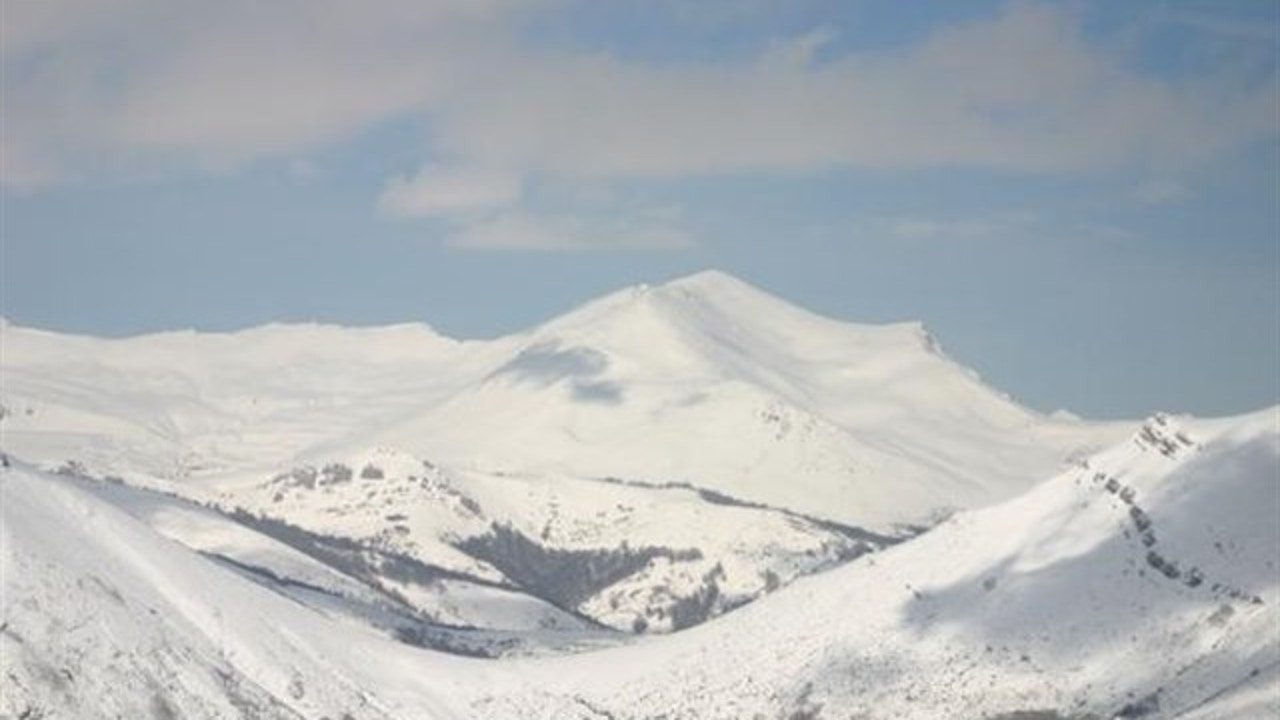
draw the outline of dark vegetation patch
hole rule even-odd
[[[1128,704],[1127,704],[1113,715],[1118,720],[1122,719],[1127,720],[1135,718],[1141,718],[1151,716],[1159,712],[1160,708],[1159,696],[1158,691]]]
[[[633,548],[624,543],[620,548],[576,549],[561,549],[544,547],[509,525],[495,523],[488,534],[468,538],[454,545],[460,550],[492,565],[527,591],[571,612],[581,603],[598,592],[642,569],[654,558],[666,558],[674,562],[702,559],[700,550],[646,546]]]
[[[1055,710],[1015,710],[1011,712],[1003,712],[999,715],[993,715],[987,720],[1098,720],[1097,715],[1065,715]]]
[[[179,720],[181,717],[180,713],[174,707],[165,696],[158,692],[152,695],[150,707],[151,716],[156,720]]]
[[[241,508],[237,508],[226,514],[232,519],[279,541],[349,576],[378,585],[377,581],[382,578],[422,585],[427,585],[443,579],[449,579],[506,589],[512,589],[506,585],[427,563],[397,552],[371,546],[354,539],[317,533],[272,517],[255,515]]]
[[[404,555],[368,546],[349,538],[329,536],[309,531],[273,518],[253,515],[241,508],[226,514],[231,518],[279,541],[383,593],[399,610],[391,610],[394,617],[389,628],[396,639],[407,644],[473,657],[498,657],[527,643],[528,639],[515,632],[488,630],[450,625],[424,619],[413,611],[411,602],[383,584],[385,578],[424,586],[442,578],[518,592],[518,588],[428,564]],[[219,556],[218,559],[267,581],[332,596],[332,592],[304,582],[283,578],[268,570],[244,564]],[[593,626],[600,627],[598,622],[570,610],[574,616]]]
[[[855,557],[868,551],[885,547],[913,537],[928,528],[909,528],[900,536],[883,535],[862,528],[820,518],[779,507],[735,497],[719,491],[699,487],[683,481],[651,482],[613,477],[601,477],[599,481],[624,486],[658,490],[679,490],[693,492],[702,500],[711,504],[769,511],[799,520],[864,545],[855,547]]]
[[[331,463],[322,468],[321,473],[321,484],[336,484],[348,482],[353,478],[353,472],[351,468],[341,463]]]
[[[723,567],[718,563],[703,576],[703,581],[698,590],[691,595],[680,598],[670,607],[671,627],[674,632],[702,623],[715,614],[717,603],[722,597],[718,582],[725,577]],[[724,606],[722,611],[728,611],[737,605]]]
[[[248,575],[255,579],[267,581],[268,585],[279,585],[300,588],[332,596],[334,593],[328,589],[303,581],[278,575],[270,569],[242,562],[222,554],[203,552],[199,553],[213,560],[231,567]]]
[[[823,705],[812,700],[811,696],[813,689],[812,683],[805,683],[799,694],[793,701],[791,707],[785,716],[785,720],[818,720],[822,717],[821,713]]]

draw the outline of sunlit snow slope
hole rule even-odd
[[[1026,488],[1030,478],[1053,472],[1066,457],[1115,436],[1115,428],[1056,422],[1024,409],[981,383],[973,373],[946,358],[919,324],[864,326],[833,321],[794,307],[725,274],[707,272],[657,287],[632,287],[599,300],[513,339],[511,355],[482,379],[441,404],[395,422],[359,442],[391,444],[454,463],[491,468],[687,482],[745,498],[873,529],[887,530],[895,523],[925,521],[936,510],[985,504]]]
[[[115,340],[64,335],[0,323],[0,447],[10,464],[3,477],[0,717],[638,718],[1229,718],[1275,714],[1279,656],[1277,410],[1213,421],[1157,416],[1143,423],[1094,423],[1025,410],[946,357],[919,324],[860,326],[817,316],[713,271],[656,286],[627,288],[524,332],[488,341],[453,341],[420,324],[367,329],[273,325],[230,334],[170,333]]]
[[[1006,503],[956,516],[922,536],[789,586],[740,611],[685,632],[593,653],[557,658],[492,661],[470,660],[401,645],[296,602],[172,542],[75,481],[17,466],[0,471],[2,604],[0,713],[20,717],[104,717],[610,718],[1083,718],[1087,717],[1226,718],[1274,716],[1280,675],[1280,581],[1276,566],[1280,534],[1280,410],[1273,408],[1250,416],[1214,421],[1153,417],[1130,438]]]
[[[0,629],[0,716],[8,718],[295,718],[339,717],[392,719],[434,716],[432,695],[418,685],[431,671],[431,656],[331,618],[265,588],[159,534],[70,480],[13,466],[0,471],[0,562],[2,625]],[[414,696],[408,706],[399,705],[388,688],[398,683]]]
[[[961,514],[915,540],[804,581],[714,623],[639,646],[521,666],[525,690],[499,693],[480,706],[485,717],[848,718],[1263,718],[1280,713],[1280,409],[1275,408],[1247,417],[1213,422],[1153,418],[1132,439],[1002,505]]]
[[[1115,441],[1128,427],[1056,420],[1024,409],[980,382],[973,373],[946,358],[919,324],[855,325],[813,315],[719,272],[706,272],[658,286],[623,289],[529,331],[490,341],[453,341],[419,325],[357,330],[322,326],[269,326],[231,334],[170,333],[118,340],[72,337],[4,324],[0,357],[3,445],[12,454],[49,465],[75,459],[97,474],[118,474],[133,482],[194,487],[260,481],[279,471],[387,448],[466,470],[686,484],[879,532],[926,521],[947,510],[983,505],[1012,495],[1076,457]]]

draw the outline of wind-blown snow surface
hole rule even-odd
[[[1083,717],[1220,718],[1273,716],[1280,708],[1275,689],[1280,677],[1280,582],[1276,566],[1280,535],[1280,410],[1218,422],[1153,418],[1131,438],[1001,505],[962,513],[916,539],[797,583],[728,616],[691,630],[608,650],[557,658],[481,662],[410,648],[292,601],[176,544],[71,480],[15,466],[0,473],[3,496],[3,673],[0,712],[17,717],[147,717],[558,718]]]

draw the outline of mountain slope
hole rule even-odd
[[[786,718],[1083,717],[1216,718],[1267,716],[1280,709],[1274,689],[1280,677],[1280,586],[1275,549],[1280,543],[1280,408],[1215,422],[1153,417],[1129,440],[1003,504],[959,515],[918,538],[793,585],[726,617],[675,635],[569,657],[489,661],[458,658],[400,645],[312,610],[172,543],[69,480],[17,467],[0,471],[4,672],[0,711],[88,717],[235,717],[642,718]]]
[[[357,442],[399,447],[452,464],[492,470],[686,482],[747,499],[885,532],[896,524],[925,522],[939,510],[987,504],[1027,488],[1027,479],[1055,471],[1065,458],[1113,442],[1115,426],[1057,422],[1019,407],[943,356],[919,324],[863,326],[829,320],[788,304],[721,273],[708,272],[655,287],[630,288],[607,296],[516,338],[514,355],[478,384]]]
[[[173,332],[119,339],[72,336],[5,324],[0,327],[0,367],[4,380],[0,398],[0,427],[7,452],[51,465],[72,459],[101,472],[150,481],[179,482],[286,463],[305,448],[412,406],[427,404],[447,390],[442,369],[464,367],[465,345],[442,337],[420,324],[365,329],[310,325],[270,325],[234,333]]]
[[[223,506],[240,508],[249,523],[261,527],[284,524],[326,538],[337,538],[363,555],[378,554],[396,561],[367,569],[379,583],[413,599],[413,603],[439,620],[437,593],[441,584],[464,579],[520,590],[621,631],[665,631],[683,628],[745,603],[801,575],[825,569],[899,540],[679,485],[654,485],[547,475],[520,476],[462,472],[386,450],[329,463],[318,469],[305,466],[219,497]],[[421,564],[427,583],[399,571],[406,561]]]
[[[945,357],[919,325],[859,326],[814,315],[722,273],[705,272],[659,286],[626,288],[523,333],[488,341],[452,341],[419,324],[361,329],[274,325],[228,334],[164,333],[114,341],[0,325],[0,449],[45,468],[121,482],[217,506],[236,532],[214,550],[233,563],[254,558],[263,533],[396,603],[427,623],[516,632],[562,629],[555,646],[596,623],[627,632],[661,632],[687,627],[753,600],[791,581],[905,537],[953,510],[995,503],[1115,437],[1124,425],[1060,421],[1021,408]],[[256,567],[307,583],[316,573],[275,553],[281,567]],[[198,531],[178,536],[195,549],[209,550]]]
[[[647,717],[690,718],[805,717],[911,718],[1262,717],[1280,711],[1280,573],[1276,551],[1280,543],[1280,409],[1228,421],[1198,422],[1154,418],[1133,439],[1005,504],[958,516],[920,538],[804,581],[721,620],[647,645],[520,666],[529,682],[522,693],[502,693],[478,706],[486,717]],[[611,667],[604,678],[588,667]]]
[[[488,341],[451,341],[420,325],[355,330],[320,326],[271,326],[230,334],[169,333],[116,341],[64,336],[7,325],[3,329],[3,446],[17,456],[53,465],[74,459],[95,472],[178,490],[211,483],[255,483],[267,474],[387,447],[461,468],[494,472],[685,483],[753,501],[884,532],[927,521],[941,511],[987,504],[1020,491],[1070,458],[1115,441],[1121,426],[1057,421],[1018,407],[943,356],[918,324],[867,326],[838,322],[801,310],[724,274],[708,272],[656,286],[624,289],[524,333]]]
[[[3,612],[0,651],[5,670],[0,689],[0,714],[6,717],[309,718],[347,714],[354,718],[397,718],[407,716],[383,699],[375,701],[367,689],[376,686],[384,663],[394,669],[401,646],[347,625],[338,625],[318,613],[266,589],[168,540],[68,480],[15,467],[0,471],[3,550],[0,559]],[[410,716],[429,717],[435,712],[423,694],[415,700]],[[430,656],[421,655],[417,667],[422,670]]]

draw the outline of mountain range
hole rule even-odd
[[[109,340],[0,324],[0,446],[3,450],[3,678],[0,713],[10,717],[691,718],[1228,718],[1280,713],[1280,529],[1280,408],[1213,420],[1161,414],[1142,421],[1091,421],[1024,408],[948,357],[921,324],[859,325],[818,316],[714,270],[659,285],[625,288],[524,332],[489,340],[454,340],[420,324],[373,328],[276,324],[228,334],[176,332]]]

